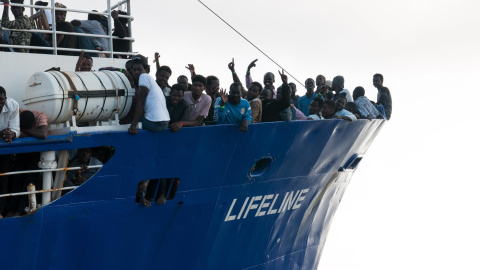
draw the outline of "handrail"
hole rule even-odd
[[[68,190],[72,190],[77,188],[80,186],[72,186],[70,187],[56,188],[52,189],[42,190],[26,192],[21,192],[4,194],[0,195],[0,198],[5,197],[9,197],[25,195],[33,194],[50,192],[57,191]]]
[[[110,36],[106,35],[92,34],[82,33],[72,32],[56,31],[57,34],[69,35],[78,36],[99,37],[97,38],[110,38]],[[21,32],[43,33],[53,33],[53,31],[51,30],[31,29],[18,29],[2,28],[5,30]],[[134,40],[136,39],[125,37],[126,38],[121,38],[117,36],[112,36],[113,39],[126,40],[136,41]]]
[[[82,33],[72,32],[56,31],[57,34],[69,35],[78,36],[99,37],[97,38],[109,38],[111,37],[107,35],[92,34]],[[51,30],[31,29],[18,29],[2,28],[5,30],[21,32],[43,33],[53,33],[53,31]],[[114,39],[135,41],[135,39],[126,37],[125,38],[121,38],[117,36],[111,36]]]
[[[9,5],[12,6],[16,6],[20,7],[31,8],[46,9],[51,10],[55,9],[57,11],[67,11],[80,13],[93,14],[107,16],[111,14],[107,12],[107,10],[103,12],[93,11],[88,11],[76,9],[62,8],[46,6],[31,5],[25,4],[10,3]],[[119,14],[119,18],[120,17],[126,18],[134,20],[133,16]],[[113,6],[112,9],[116,8],[117,6],[116,4],[114,8]],[[3,2],[0,2],[0,5],[3,5]],[[127,0],[122,1],[126,3]]]
[[[110,10],[119,7],[119,6],[124,4],[127,3],[128,0],[124,0],[120,1],[116,4],[110,7]],[[109,12],[109,11],[108,9],[103,12],[105,13]]]
[[[0,44],[0,48],[24,48],[42,50],[48,50],[52,51],[56,48],[51,47],[31,46],[22,45],[18,45]],[[55,50],[59,51],[64,51],[79,52],[83,51],[89,53],[101,53],[106,51],[91,50],[83,49],[79,49],[65,48],[59,47]],[[112,52],[117,55],[123,55],[132,56],[138,54],[135,52],[114,52],[116,51]]]
[[[80,167],[68,167],[64,168],[46,169],[36,170],[32,170],[18,171],[3,173],[0,174],[0,176],[16,175],[21,174],[35,173],[46,172],[62,171],[79,170],[82,168]],[[88,166],[88,169],[102,168],[104,166],[102,165],[91,165],[93,166]]]
[[[85,52],[100,53],[109,53],[109,58],[113,58],[116,55],[136,55],[132,51],[132,42],[136,41],[131,36],[131,23],[134,19],[134,17],[130,16],[130,0],[123,0],[112,6],[111,5],[110,0],[107,0],[108,9],[103,12],[64,8],[59,8],[55,7],[55,0],[51,0],[51,6],[45,6],[11,3],[10,6],[16,6],[21,7],[51,10],[52,15],[59,11],[93,14],[108,16],[108,34],[104,35],[82,33],[70,32],[56,31],[56,27],[52,27],[52,30],[30,29],[14,29],[2,28],[11,31],[41,33],[48,33],[52,34],[52,47],[39,47],[35,46],[13,45],[8,44],[4,45],[0,45],[0,48],[22,48],[46,50],[53,50],[53,54],[56,55],[58,50],[65,51],[82,51],[82,49],[70,49],[57,47],[57,34],[78,36],[82,36],[98,38],[104,38],[109,39],[109,51],[100,51],[84,50]],[[127,15],[117,15],[120,17],[129,19],[128,21],[129,37],[122,38],[112,35],[112,21],[111,10],[118,7],[123,4],[127,4]],[[129,41],[129,52],[115,52],[113,49],[113,39],[118,40],[124,40]],[[56,17],[52,16],[52,21],[52,25],[56,25]],[[3,0],[0,4],[3,5]]]

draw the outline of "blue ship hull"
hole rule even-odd
[[[102,146],[114,146],[115,154],[101,170],[82,186],[27,216],[0,220],[0,229],[3,233],[0,257],[3,269],[316,269],[332,218],[356,166],[383,124],[383,120],[361,120],[352,123],[342,120],[300,121],[249,125],[248,133],[240,133],[237,126],[213,126],[181,129],[178,133],[165,132],[157,133],[142,131],[135,136],[124,132],[98,132],[52,136],[45,141],[30,138],[20,139],[9,145],[0,142],[0,154],[71,149]],[[148,208],[134,202],[139,181],[157,178],[179,178],[180,182],[175,198],[162,205],[153,204]],[[272,162],[266,166],[259,166],[251,173],[252,166],[261,159]]]

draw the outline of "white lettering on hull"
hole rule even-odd
[[[225,222],[247,218],[248,215],[251,210],[256,210],[255,217],[258,217],[275,214],[297,209],[301,207],[301,203],[305,198],[305,196],[309,189],[301,189],[303,190],[292,191],[288,192],[284,195],[280,205],[278,208],[277,200],[280,194],[271,194],[259,196],[247,197],[245,198],[241,208],[238,210],[239,206],[235,207],[238,199],[234,198],[226,215]]]

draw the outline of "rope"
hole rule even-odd
[[[284,68],[269,56],[264,52],[248,39],[232,26],[216,13],[206,5],[200,0],[196,0],[199,2],[206,8],[221,20],[233,30],[249,43],[264,55],[270,60],[283,70],[296,81],[301,85],[304,87],[306,87],[304,85]]]

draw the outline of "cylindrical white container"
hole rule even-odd
[[[29,80],[25,92],[25,98],[23,102],[29,110],[40,111],[44,113],[47,117],[49,124],[57,124],[72,120],[72,116],[75,116],[76,122],[107,121],[115,118],[116,111],[120,119],[126,116],[130,109],[135,92],[125,75],[119,72],[111,71],[85,72],[64,72],[52,71],[50,72],[36,72]],[[66,76],[70,77],[71,83],[69,81]],[[77,104],[75,109],[75,99]]]

